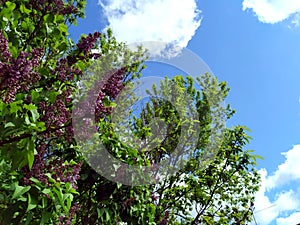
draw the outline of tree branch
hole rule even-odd
[[[7,144],[20,141],[20,140],[30,137],[34,136],[33,135],[32,133],[28,133],[18,136],[10,137],[9,139],[1,140],[0,143],[0,147],[6,144]],[[71,125],[69,124],[59,127],[50,129],[48,129],[47,130],[37,133],[39,135],[48,133],[56,131],[67,127]]]

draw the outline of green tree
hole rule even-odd
[[[224,82],[219,83],[217,79],[208,74],[198,77],[198,81],[202,89],[197,90],[191,77],[176,76],[171,79],[167,78],[161,82],[160,88],[154,87],[150,92],[150,101],[143,108],[139,115],[135,115],[127,127],[135,137],[142,140],[135,148],[135,154],[128,154],[132,147],[121,145],[116,146],[119,137],[111,135],[112,129],[106,129],[100,138],[110,143],[105,146],[111,149],[111,153],[130,164],[138,165],[140,161],[144,165],[153,165],[165,161],[167,165],[175,166],[180,162],[177,173],[169,175],[170,167],[164,167],[163,170],[155,171],[154,176],[159,172],[164,177],[159,183],[147,186],[128,188],[130,187],[114,185],[110,196],[106,196],[107,200],[116,205],[104,205],[104,207],[116,209],[117,220],[125,221],[129,224],[248,224],[252,219],[254,199],[254,194],[258,191],[260,178],[255,168],[257,157],[249,150],[244,150],[244,146],[248,143],[249,139],[246,133],[247,128],[242,126],[226,128],[221,124],[235,113],[228,104],[225,108],[222,104],[227,95],[229,90]],[[193,133],[194,129],[200,129],[196,136],[190,135],[184,137],[181,133],[182,129],[188,133]],[[191,121],[191,113],[196,113],[198,120]],[[219,131],[219,135],[212,134]],[[177,153],[172,156],[176,148]],[[218,116],[214,120],[212,116]],[[118,155],[120,151],[124,155]],[[190,121],[186,124],[188,117]],[[107,120],[105,124],[109,127]],[[184,138],[183,142],[178,140]],[[127,200],[123,199],[127,195]]]

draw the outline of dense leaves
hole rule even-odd
[[[0,7],[1,26],[0,35],[1,57],[0,64],[1,69],[0,76],[1,85],[0,90],[0,118],[1,135],[0,142],[1,151],[0,155],[2,168],[1,173],[1,203],[0,218],[1,224],[68,224],[73,220],[80,206],[74,201],[81,164],[72,146],[73,141],[71,121],[71,96],[75,83],[80,77],[85,67],[91,59],[99,57],[99,54],[90,53],[100,36],[97,32],[81,39],[76,46],[68,37],[67,25],[75,22],[77,18],[83,16],[84,1],[41,1],[30,0],[28,1],[4,1]]]
[[[195,88],[194,80],[190,77],[177,76],[165,79],[160,86],[149,90],[150,96],[149,101],[138,114],[131,111],[114,112],[116,108],[128,109],[136,100],[135,96],[126,97],[134,88],[133,82],[140,77],[146,55],[140,47],[133,53],[124,43],[118,43],[109,29],[104,35],[97,32],[82,36],[77,44],[68,37],[68,27],[76,24],[76,20],[84,16],[85,0],[1,0],[0,5],[0,210],[0,224],[123,224],[193,224],[247,224],[252,218],[254,192],[258,190],[259,178],[255,168],[256,156],[243,148],[249,140],[245,127],[224,128],[222,121],[230,118],[234,112],[229,107],[223,107],[222,103],[229,92],[226,84],[207,74],[198,77],[199,90]],[[128,186],[111,181],[97,173],[95,167],[91,167],[84,151],[89,151],[92,159],[98,151],[77,144],[90,137],[85,129],[77,129],[79,139],[75,140],[73,123],[74,116],[82,119],[81,128],[89,127],[91,121],[85,120],[87,113],[93,113],[97,133],[96,140],[102,143],[114,157],[127,164],[148,167],[158,183],[150,185]],[[179,160],[181,164],[172,176],[168,175],[169,167],[159,170],[155,169],[160,162],[174,167]],[[117,129],[128,132],[127,142],[121,141]],[[116,176],[124,176],[125,168],[115,168]],[[73,108],[79,101],[81,107]],[[221,135],[213,136],[220,131],[224,131]],[[183,131],[189,135],[182,135]]]
[[[248,224],[253,218],[254,195],[259,187],[259,175],[255,169],[256,159],[252,152],[243,149],[250,139],[246,134],[247,128],[241,126],[221,129],[222,119],[212,120],[212,116],[217,115],[226,119],[230,118],[234,112],[229,105],[225,108],[222,103],[229,90],[224,82],[219,83],[217,79],[206,73],[198,79],[200,85],[210,87],[209,92],[196,90],[191,77],[185,79],[181,76],[176,76],[171,80],[167,79],[159,85],[162,92],[166,92],[164,96],[174,96],[179,101],[175,111],[176,99],[171,106],[168,101],[159,99],[153,96],[143,109],[139,117],[134,120],[132,129],[138,134],[143,134],[144,140],[142,144],[146,152],[139,157],[148,158],[152,164],[166,160],[170,165],[174,163],[174,158],[178,160],[178,157],[172,157],[173,152],[179,145],[180,151],[186,158],[184,166],[172,176],[164,176],[158,184],[149,187],[151,194],[151,202],[146,201],[142,204],[155,207],[155,212],[153,216],[157,224]],[[198,126],[184,127],[184,117],[177,117],[182,105],[186,110],[187,105],[181,100],[184,94],[190,96],[199,116]],[[145,143],[151,146],[154,139],[159,139],[160,135],[155,134],[156,129],[152,129],[152,132],[143,132],[156,117],[160,117],[167,124],[162,139],[158,140],[155,148],[146,148]],[[178,140],[182,137],[181,130],[196,129],[200,129],[197,145],[193,145],[193,139],[189,137],[181,147]],[[209,140],[212,136],[212,132],[224,132],[214,138],[213,143]],[[215,96],[217,101],[211,102],[205,97],[209,95]],[[178,88],[183,89],[182,96],[179,92],[171,83],[176,83]],[[156,128],[162,125],[154,123]],[[151,220],[145,218],[145,224]],[[158,93],[155,87],[153,93]],[[163,132],[163,127],[157,129]],[[216,123],[220,129],[216,129]],[[132,222],[128,224],[136,224]]]

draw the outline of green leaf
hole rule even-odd
[[[27,212],[37,207],[37,199],[31,196],[30,193],[26,193],[28,194],[28,206],[26,212]]]
[[[25,193],[29,191],[31,188],[30,186],[22,187],[24,186],[19,186],[17,182],[15,184],[15,189],[14,193],[12,197],[12,199],[17,199]]]
[[[109,221],[110,221],[110,214],[108,210],[106,209],[105,208],[106,220]]]
[[[111,107],[115,108],[117,105],[115,102],[111,102],[110,104],[110,108]]]
[[[117,183],[117,189],[119,189],[124,185],[122,183]]]
[[[31,123],[29,119],[29,116],[27,115],[25,115],[25,124],[27,125],[31,125]]]
[[[69,198],[72,200],[73,199],[73,195],[69,193],[67,193],[63,195],[63,202]]]
[[[102,101],[104,106],[109,107],[111,105],[111,101],[107,98],[104,98]]]
[[[59,93],[57,92],[51,92],[49,95],[49,100],[52,102],[50,103],[54,103]]]
[[[20,101],[16,101],[11,103],[10,106],[10,113],[15,113],[21,110],[22,108],[21,109],[20,104],[24,103],[23,102],[21,99]]]
[[[9,1],[7,1],[6,4],[7,8],[11,10],[12,11],[15,9],[16,5],[16,4]]]
[[[44,196],[42,198],[42,208],[46,208],[48,204],[48,198]]]
[[[98,218],[99,220],[102,216],[104,212],[104,208],[99,209],[98,207],[97,209]]]
[[[49,194],[51,191],[51,189],[47,188],[43,190],[42,193],[47,194]]]
[[[28,213],[28,215],[26,219],[26,221],[24,225],[29,225],[32,223],[30,223],[33,217],[33,213]]]
[[[72,202],[73,198],[73,195],[68,193],[64,195],[64,198],[66,198],[67,204],[67,211],[68,209],[68,212],[71,207]]]
[[[27,156],[29,167],[30,171],[31,170],[34,162],[34,151],[28,151]]]
[[[33,140],[28,138],[26,140],[26,149],[27,159],[30,170],[31,170],[31,169],[33,165],[34,159],[34,155],[35,145]]]
[[[31,177],[29,180],[37,184],[40,184],[41,183],[37,178]]]
[[[57,36],[61,35],[61,32],[59,28],[55,27],[53,31],[53,33],[56,37]]]
[[[47,224],[49,221],[51,217],[52,213],[51,212],[43,211],[42,214],[42,218],[40,224],[41,225]]]
[[[10,51],[12,55],[14,58],[18,56],[18,51],[16,47],[17,46],[14,46],[10,41],[9,49],[10,47]],[[21,109],[21,107],[18,107],[18,109]]]
[[[38,108],[38,107],[32,104],[24,104],[24,108],[28,110],[33,110]]]
[[[43,20],[47,23],[53,23],[54,19],[54,15],[52,14],[46,14],[43,19],[45,19]]]
[[[61,51],[65,51],[68,47],[68,44],[66,42],[62,42],[58,45],[57,49]]]
[[[23,21],[22,20],[21,27],[25,30],[29,29],[28,28],[28,26],[27,22]]]
[[[63,205],[63,196],[62,189],[60,188],[55,188],[53,191],[55,192],[61,204]]]
[[[48,181],[53,183],[57,183],[56,182],[52,177],[50,173],[45,173],[44,175],[45,175],[48,177]]]
[[[3,17],[2,20],[6,22],[10,21],[9,20],[7,17]]]
[[[59,27],[59,28],[61,32],[66,34],[67,32],[68,34],[68,26],[66,24],[62,23],[61,23]]]
[[[39,117],[39,113],[38,113],[37,109],[34,109],[30,110],[30,111],[32,115],[32,121],[35,122],[36,122]]]
[[[20,11],[25,14],[28,14],[28,16],[31,12],[31,10],[26,8],[27,7],[23,4],[21,4],[20,7]]]
[[[46,28],[47,34],[48,34],[52,33],[53,29],[49,27],[47,23],[46,24]]]
[[[38,100],[39,96],[40,98],[41,93],[37,91],[34,91],[34,89],[31,93],[32,101],[34,101]],[[46,75],[49,71],[47,69],[43,68],[42,67],[39,71],[42,75]]]
[[[5,124],[5,128],[10,127],[14,127],[15,125],[11,122],[9,122]]]

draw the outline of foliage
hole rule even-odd
[[[150,100],[139,114],[133,115],[131,111],[119,113],[119,121],[113,118],[113,111],[116,106],[126,109],[135,101],[135,97],[129,98],[122,95],[125,88],[134,89],[132,81],[141,76],[142,64],[147,55],[141,48],[134,52],[129,50],[125,43],[118,43],[110,30],[105,34],[95,33],[82,36],[77,44],[68,37],[68,27],[76,24],[76,20],[84,16],[85,0],[0,0],[0,174],[0,224],[120,224],[124,221],[128,224],[244,224],[250,221],[253,207],[253,196],[258,188],[259,178],[254,166],[256,157],[250,152],[243,149],[248,140],[244,127],[226,128],[223,135],[211,140],[212,134],[223,128],[222,122],[213,118],[222,118],[229,119],[233,114],[232,109],[220,106],[228,92],[226,85],[207,74],[200,77],[198,81],[208,92],[196,89],[192,78],[179,76],[164,80],[161,85],[162,96],[176,97],[167,101],[157,97],[159,91],[154,86]],[[167,159],[174,159],[170,164],[179,162],[170,156],[176,148],[185,157],[181,157],[182,166],[172,176],[168,176],[167,170],[153,172],[153,177],[159,179],[157,172],[164,174],[164,178],[154,185],[128,186],[110,181],[99,174],[91,167],[74,137],[73,116],[86,117],[80,110],[73,109],[76,101],[75,95],[87,100],[81,102],[81,107],[90,112],[94,112],[98,130],[97,140],[102,142],[111,154],[125,163],[132,165],[149,167],[150,170]],[[127,129],[133,139],[131,145],[121,142],[115,128],[116,123],[120,129]],[[126,125],[120,121],[127,116],[132,119]],[[81,87],[88,89],[95,84],[91,92],[82,92]],[[117,175],[122,176],[122,168],[117,168]],[[84,130],[80,134],[83,139],[88,135]],[[97,80],[106,79],[105,86]],[[190,115],[196,116],[197,119],[189,120]],[[192,135],[182,136],[182,131]],[[90,103],[93,99],[96,103],[95,107]],[[92,72],[98,76],[87,76]],[[133,141],[142,139],[139,143]]]
[[[177,153],[173,157],[174,149],[178,149],[183,156],[184,166],[180,167],[174,175],[168,175],[164,170],[158,171],[163,177],[158,183],[147,187],[141,186],[130,188],[130,193],[128,187],[114,184],[110,184],[110,192],[106,197],[107,201],[102,201],[104,208],[110,208],[110,219],[125,221],[129,224],[238,224],[248,224],[252,219],[254,196],[259,187],[259,176],[255,168],[257,156],[243,149],[250,139],[246,134],[247,128],[242,126],[230,128],[222,127],[222,119],[214,120],[210,117],[216,115],[228,119],[235,113],[229,106],[225,107],[221,104],[227,95],[229,90],[224,82],[219,83],[217,79],[208,74],[198,77],[199,84],[210,88],[207,92],[196,89],[191,77],[176,76],[171,79],[167,78],[160,84],[160,89],[153,87],[150,101],[143,108],[139,115],[134,117],[127,129],[131,129],[133,134],[142,139],[137,148],[136,154],[130,154],[130,147],[125,145],[107,145],[107,148],[112,148],[111,153],[130,164],[138,165],[138,161],[146,166],[148,162],[152,166],[164,161],[173,166],[180,161]],[[182,130],[188,133],[188,129],[200,129],[197,141],[190,136],[180,145],[179,140],[182,136]],[[195,109],[199,119],[185,126],[185,117],[179,116],[187,112],[190,117],[192,110],[187,110],[188,106]],[[103,141],[107,140],[111,143],[118,143],[118,136],[111,136],[111,130],[107,128],[101,137]],[[224,129],[222,134],[213,139],[213,143],[211,143],[212,132],[219,132]],[[215,103],[210,103],[207,96],[215,96]],[[183,101],[183,96],[189,96],[190,105]],[[168,96],[174,97],[173,104],[168,101]],[[157,122],[157,118],[161,119],[165,123]],[[122,156],[118,155],[118,151],[124,153]],[[127,142],[133,144],[133,139]],[[165,167],[169,173],[169,167]],[[138,209],[141,205],[144,209]],[[144,212],[148,212],[146,218]],[[156,170],[154,176],[158,175]],[[111,205],[112,201],[116,205]],[[127,207],[128,202],[131,207]],[[105,191],[101,193],[109,193]]]
[[[0,52],[0,98],[0,125],[1,133],[0,144],[1,150],[0,154],[1,162],[1,178],[0,218],[1,224],[61,224],[70,223],[75,217],[73,216],[78,208],[78,204],[73,201],[77,188],[76,183],[81,164],[73,148],[74,142],[72,135],[71,116],[71,94],[84,69],[92,59],[98,58],[100,54],[90,53],[100,35],[98,32],[82,37],[77,45],[68,36],[68,25],[75,24],[77,18],[83,17],[85,1],[69,1],[55,0],[51,1],[35,0],[17,1],[1,1],[0,10]]]

